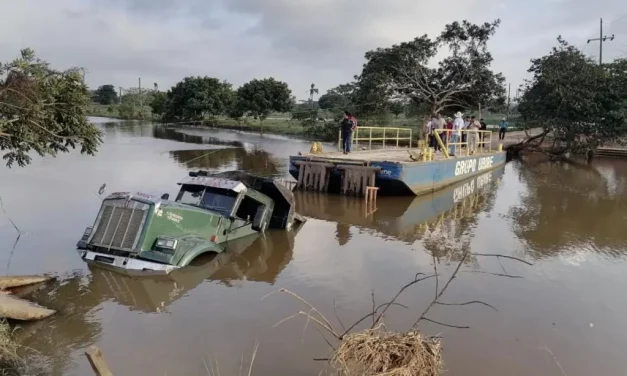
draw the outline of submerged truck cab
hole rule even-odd
[[[173,270],[187,265],[198,256],[209,252],[220,253],[224,251],[227,242],[249,236],[257,235],[269,228],[290,230],[295,217],[293,193],[273,179],[256,177],[239,171],[232,171],[220,174],[210,175],[204,171],[192,172],[179,183],[180,190],[172,202],[167,194],[159,197],[139,192],[116,192],[104,199],[93,226],[87,228],[77,246],[81,255],[86,261],[129,271],[151,271],[168,273]]]

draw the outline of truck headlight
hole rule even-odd
[[[156,248],[163,250],[169,251],[173,251],[175,250],[178,243],[177,239],[168,238],[164,237],[158,237],[156,241]]]

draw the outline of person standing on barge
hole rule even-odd
[[[344,154],[350,153],[351,149],[352,139],[352,134],[356,126],[356,121],[350,112],[346,111],[345,110],[343,118],[340,125],[341,130],[342,144],[342,150]]]

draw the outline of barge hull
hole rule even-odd
[[[369,158],[369,152],[352,152],[348,157],[338,158],[338,156],[321,154],[317,155],[312,154],[308,155],[290,156],[289,172],[297,180],[301,166],[299,162],[320,162],[333,165],[329,175],[328,193],[339,193],[342,179],[342,171],[338,166],[368,166],[380,169],[375,175],[375,185],[380,188],[380,194],[388,196],[409,195],[421,195],[433,192],[446,187],[489,171],[506,164],[506,152],[497,152],[448,158],[441,158],[430,161],[404,161],[392,152],[389,158],[373,159]],[[403,152],[407,157],[407,148]]]

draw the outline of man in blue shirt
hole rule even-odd
[[[505,117],[503,117],[499,125],[499,140],[503,140],[505,138],[505,134],[507,130],[508,126],[508,122],[507,122]]]

